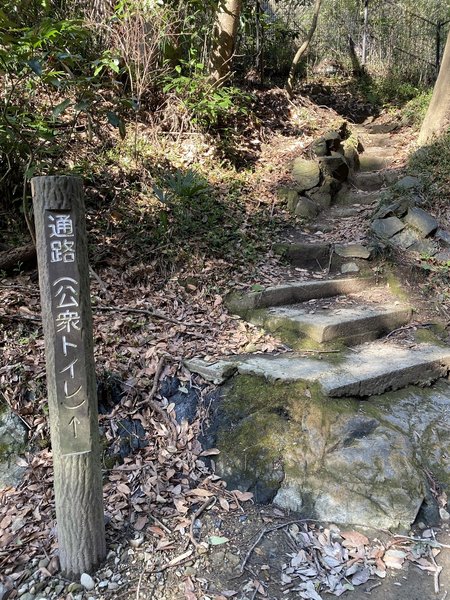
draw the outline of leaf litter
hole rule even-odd
[[[121,383],[123,394],[110,413],[99,418],[105,445],[113,447],[119,443],[119,422],[127,417],[140,422],[145,431],[146,445],[111,466],[103,455],[104,497],[109,552],[106,563],[95,576],[95,599],[140,597],[202,599],[270,597],[273,584],[287,594],[318,600],[324,591],[338,596],[373,579],[384,578],[388,569],[399,569],[408,561],[436,575],[438,568],[434,559],[442,547],[432,538],[424,541],[389,537],[387,541],[371,540],[356,531],[341,532],[337,527],[325,528],[313,523],[283,523],[275,528],[287,536],[289,551],[282,556],[280,565],[258,564],[260,546],[227,530],[228,519],[244,519],[257,508],[252,506],[252,493],[226,489],[225,483],[214,474],[214,458],[218,449],[203,450],[198,440],[207,412],[204,406],[192,422],[177,422],[175,407],[160,393],[159,382],[177,375],[181,389],[197,388],[204,399],[212,389],[183,369],[182,359],[199,354],[208,357],[251,351],[285,351],[285,346],[258,328],[226,313],[223,299],[228,290],[260,289],[287,280],[307,278],[307,271],[287,268],[270,250],[250,273],[246,262],[232,266],[216,257],[190,265],[163,282],[154,265],[142,263],[127,264],[128,256],[110,255],[92,282],[97,373],[106,378],[113,374]],[[23,584],[51,598],[71,599],[89,597],[59,576],[52,482],[52,465],[46,409],[45,368],[38,287],[34,276],[20,275],[0,281],[0,345],[4,356],[0,368],[0,389],[3,399],[27,427],[31,451],[17,465],[26,469],[21,485],[0,492],[0,581],[12,599]],[[297,140],[280,137],[275,145],[272,139],[271,173],[258,188],[258,171],[251,192],[256,199],[255,209],[284,210],[275,206],[273,190],[283,177],[289,184],[287,163],[305,144]],[[234,564],[233,574],[225,584],[215,584],[213,556],[220,551]],[[275,508],[257,538],[257,542],[276,533],[266,524],[287,517]],[[345,222],[344,240],[354,237],[354,222]]]

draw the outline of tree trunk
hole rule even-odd
[[[234,53],[242,0],[219,0],[213,31],[211,53],[210,55],[209,68],[210,79],[214,86],[219,86],[223,85],[230,75],[231,69],[231,63]]]
[[[431,142],[435,138],[445,133],[450,128],[450,31],[449,33],[439,73],[434,89],[431,101],[420,131],[418,141],[419,145],[424,145]]]
[[[300,61],[308,49],[317,26],[318,18],[322,0],[315,0],[313,18],[310,28],[304,41],[297,51],[292,62],[286,86],[286,90],[289,97],[292,97],[294,83],[298,65]]]

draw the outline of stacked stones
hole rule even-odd
[[[385,245],[434,258],[438,262],[446,262],[450,260],[450,232],[442,229],[433,215],[417,206],[422,200],[418,193],[421,185],[420,180],[414,177],[406,176],[391,189],[397,197],[386,203],[382,204],[375,214],[371,226],[372,231]]]
[[[352,169],[357,168],[358,154],[357,145],[348,135],[345,122],[338,131],[329,131],[313,143],[311,147],[312,159],[300,157],[294,161],[292,174],[296,184],[295,188],[280,190],[280,196],[287,201],[288,210],[292,211],[297,216],[305,218],[313,218],[322,210],[329,207],[343,184],[347,180]]]

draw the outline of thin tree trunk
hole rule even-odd
[[[438,77],[434,89],[431,101],[420,131],[418,141],[419,145],[424,145],[430,142],[434,138],[445,133],[450,128],[450,32],[449,32],[443,57]]]
[[[300,61],[308,49],[317,26],[319,12],[321,7],[322,0],[315,0],[313,18],[310,28],[304,41],[297,51],[292,62],[286,86],[286,90],[290,98],[293,93],[293,88],[298,65]]]
[[[217,11],[213,32],[213,39],[209,65],[210,80],[216,86],[222,85],[228,78],[231,72],[231,63],[234,53],[242,0],[220,0]]]

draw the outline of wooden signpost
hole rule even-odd
[[[54,475],[54,483],[58,539],[62,572],[71,578],[85,572],[91,572],[104,558],[106,554],[96,392],[86,233],[83,200],[82,180],[76,177],[44,176],[31,179],[36,231],[36,240],[46,358],[48,398]]]

